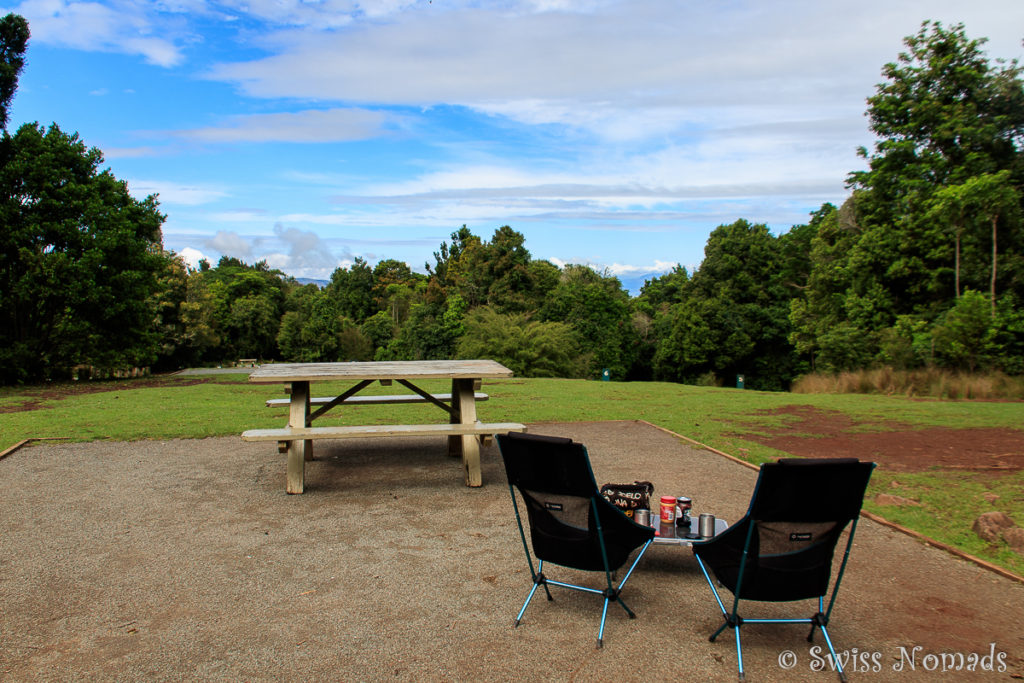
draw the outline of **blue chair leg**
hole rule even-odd
[[[610,597],[605,597],[602,610],[602,613],[597,642],[597,648],[603,648],[603,636]]]
[[[820,629],[823,635],[828,648],[831,654],[833,662],[835,663],[837,673],[841,682],[842,680],[844,683],[847,679],[840,662],[837,656],[831,640],[827,631],[827,629],[824,625],[820,625]]]
[[[547,585],[547,581],[543,573],[543,561],[539,561],[537,574],[534,577],[534,584],[529,593],[527,598],[517,616],[514,623],[514,627],[518,627],[526,610],[539,586],[543,585],[549,602],[554,600]]]
[[[736,624],[734,631],[737,651],[738,671],[738,681],[744,681],[745,679],[743,664],[740,630],[740,625]]]
[[[514,626],[518,627],[524,614],[536,591],[540,584],[536,582],[530,591],[526,600],[518,614],[515,620]]]

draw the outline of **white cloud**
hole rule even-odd
[[[552,233],[572,232],[577,244],[608,236],[602,255],[611,272],[639,273],[652,259],[627,253],[644,233],[693,231],[742,217],[776,226],[805,220],[808,207],[843,199],[845,175],[861,166],[854,147],[871,142],[863,112],[881,71],[925,18],[967,24],[968,36],[990,36],[986,49],[994,56],[1019,56],[1024,9],[1018,0],[869,0],[841,5],[800,0],[717,2],[713,0],[297,0],[161,0],[153,4],[124,0],[25,0],[18,9],[31,20],[34,41],[80,49],[138,54],[156,65],[180,64],[187,47],[218,59],[233,50],[232,38],[245,38],[239,61],[216,63],[203,74],[267,101],[255,104],[267,113],[227,117],[239,97],[215,99],[225,89],[204,84],[215,97],[188,123],[168,116],[167,147],[107,147],[107,158],[137,159],[202,152],[204,157],[184,160],[206,176],[234,150],[213,149],[210,143],[351,142],[405,134],[411,144],[333,148],[296,144],[268,161],[255,144],[244,150],[247,167],[224,173],[232,185],[192,180],[132,182],[134,193],[158,192],[162,205],[204,206],[225,198],[257,210],[215,204],[212,212],[167,211],[183,232],[230,228],[267,233],[257,238],[222,232],[210,242],[234,249],[242,257],[313,269],[328,268],[340,245],[309,242],[310,229],[386,245],[395,226],[443,235],[464,222],[481,231],[506,223]],[[691,258],[674,245],[665,257]],[[629,231],[637,240],[611,234]]]
[[[103,149],[103,155],[106,160],[134,158],[142,158],[155,156],[160,153],[156,148],[148,146],[142,146],[140,147],[107,147]]]
[[[635,265],[623,264],[616,262],[609,264],[600,263],[588,258],[569,259],[567,260],[556,257],[549,257],[548,261],[560,268],[564,268],[568,265],[580,265],[585,266],[602,275],[606,274],[620,278],[634,278],[644,276],[653,276],[669,272],[678,266],[678,262],[669,262],[657,260],[651,265]]]
[[[252,260],[253,254],[253,246],[251,240],[244,237],[235,232],[219,230],[212,238],[202,240],[205,247],[224,255],[234,257],[246,261]]]
[[[150,3],[115,2],[110,6],[95,2],[79,2],[72,0],[26,0],[12,10],[28,19],[33,41],[81,50],[111,52],[140,55],[149,63],[168,68],[182,62],[183,56],[173,39],[167,39],[167,35],[174,32],[172,23],[151,15]]]
[[[205,239],[199,238],[205,248],[220,254],[240,259],[248,263],[264,260],[272,267],[298,277],[327,278],[344,261],[352,261],[352,252],[346,247],[341,248],[341,256],[337,256],[329,245],[315,233],[285,226],[277,222],[273,229],[274,237],[243,235],[233,231],[220,230],[211,238]]]
[[[317,234],[310,231],[304,231],[294,228],[287,228],[279,223],[274,226],[274,235],[288,247],[287,264],[281,268],[289,272],[307,272],[331,273],[339,264],[341,259],[335,256],[330,249]],[[350,254],[346,255],[351,258]]]
[[[208,219],[213,222],[218,223],[245,223],[250,224],[267,221],[268,213],[265,209],[252,209],[240,208],[232,210],[215,212],[208,214]]]
[[[641,266],[616,263],[607,266],[609,272],[617,277],[626,276],[642,275],[652,273],[662,273],[670,271],[680,264],[673,262],[668,262],[655,260],[654,264]]]
[[[195,206],[210,203],[229,196],[226,190],[214,187],[206,187],[182,184],[170,181],[148,180],[135,179],[129,182],[130,191],[132,195],[140,198],[153,194],[157,194],[160,205],[176,205]]]
[[[203,142],[229,143],[244,142],[286,142],[309,143],[340,142],[369,139],[386,133],[388,124],[397,123],[398,119],[382,112],[360,109],[309,110],[291,113],[259,114],[232,117],[222,125],[189,130],[175,131],[175,135],[187,139]]]
[[[191,247],[185,247],[178,253],[189,267],[195,270],[198,270],[200,261],[204,260],[210,263],[210,259],[207,255],[200,251]]]
[[[880,77],[880,67],[900,49],[903,36],[916,32],[923,18],[968,22],[972,35],[991,35],[993,44],[1019,55],[1019,25],[1010,16],[1024,19],[1018,0],[989,0],[965,6],[959,0],[916,0],[898,3],[876,0],[844,6],[800,0],[781,0],[770,3],[667,2],[663,0],[583,1],[559,0],[437,4],[433,11],[407,11],[391,15],[388,21],[357,21],[337,31],[290,30],[265,39],[269,57],[212,66],[210,78],[235,83],[252,96],[303,98],[383,105],[428,106],[454,103],[531,125],[556,124],[589,131],[610,142],[644,140],[747,122],[812,121],[835,117],[836,109],[847,127],[861,123],[864,100]]]

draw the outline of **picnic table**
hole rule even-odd
[[[255,383],[285,383],[289,388],[289,399],[267,401],[268,406],[289,405],[288,426],[277,429],[255,429],[244,432],[242,438],[248,441],[278,441],[280,450],[287,453],[286,491],[291,494],[303,493],[305,462],[313,459],[312,440],[369,437],[442,435],[448,437],[449,455],[461,456],[467,486],[481,486],[480,440],[504,432],[526,430],[520,423],[480,423],[476,416],[476,400],[486,400],[487,396],[476,392],[483,379],[512,377],[511,370],[492,360],[444,360],[440,361],[406,361],[267,364],[249,374],[249,381]],[[449,416],[448,424],[404,424],[312,427],[313,421],[339,405],[398,404],[410,402],[430,403],[445,411]],[[311,398],[310,383],[331,380],[354,381],[354,385],[337,396]],[[413,392],[388,396],[356,395],[375,382],[388,386],[396,382]],[[451,394],[431,394],[413,383],[428,379],[451,379]]]

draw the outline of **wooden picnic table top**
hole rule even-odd
[[[248,378],[250,382],[259,383],[340,380],[384,380],[441,378],[462,379],[505,378],[513,375],[512,371],[493,360],[432,360],[428,361],[392,361],[266,364],[253,371]]]

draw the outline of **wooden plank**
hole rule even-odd
[[[374,395],[352,396],[344,400],[341,404],[348,405],[406,404],[419,403],[427,403],[426,399],[416,394],[401,394],[399,395]],[[316,406],[325,405],[331,403],[335,397],[314,397],[309,400],[311,405]],[[270,399],[266,401],[267,407],[281,407],[289,405],[291,399]],[[432,394],[437,401],[452,402],[452,394],[448,393]],[[490,400],[486,393],[478,393],[474,394],[477,402]]]
[[[489,435],[514,431],[520,432],[526,430],[525,426],[519,423],[476,423],[470,424],[381,425],[335,426],[300,428],[256,429],[243,432],[242,439],[248,441],[284,441],[301,442],[305,440],[330,438],[337,439],[371,437],[421,436],[447,435],[466,436]]]
[[[478,440],[470,436],[462,436],[461,453],[466,485],[472,487],[478,487],[482,485],[482,476],[480,460],[480,445]],[[474,379],[462,379],[455,382],[455,391],[458,403],[458,413],[461,427],[477,423],[474,397]]]
[[[512,371],[493,360],[439,360],[435,361],[402,361],[323,363],[295,363],[265,364],[250,373],[248,381],[256,383],[274,383],[298,381],[348,380],[391,380],[404,379],[411,380],[437,378],[470,379],[512,377]]]
[[[402,385],[409,389],[426,401],[438,407],[451,415],[455,415],[456,409],[437,399],[431,394],[412,383],[407,380],[402,379],[397,381]]]
[[[458,389],[458,379],[451,379],[451,385],[452,407],[453,409],[449,415],[449,424],[458,424],[460,421],[460,409]],[[461,460],[462,448],[462,439],[458,436],[448,436],[448,455],[451,457],[459,457]]]
[[[332,399],[326,404],[317,409],[307,420],[306,426],[310,426],[313,420],[330,410],[334,406],[344,402],[367,386],[372,383],[370,380],[363,380],[351,387],[342,394]]]
[[[304,489],[304,469],[306,460],[312,460],[312,440],[293,440],[288,445],[286,484],[286,491],[290,494],[302,494]],[[295,429],[305,429],[308,424],[310,388],[308,382],[292,382],[292,388],[288,428]]]

